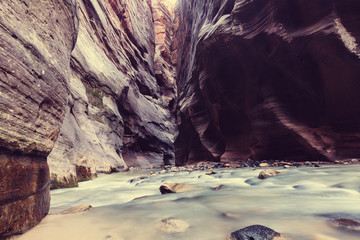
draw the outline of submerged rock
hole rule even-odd
[[[189,184],[171,183],[165,183],[161,185],[159,189],[162,195],[163,194],[176,193],[180,192],[184,192],[189,191],[194,189],[194,186]]]
[[[157,228],[162,231],[164,232],[171,233],[179,233],[184,232],[189,228],[189,224],[186,222],[182,220],[174,218],[167,218],[162,220],[157,224]]]
[[[341,239],[335,238],[321,234],[317,234],[315,235],[314,235],[313,239],[316,240],[339,240]]]
[[[287,239],[283,235],[267,227],[260,225],[253,225],[248,227],[247,227],[231,233],[228,237],[227,235],[227,240],[276,240]]]
[[[280,172],[277,171],[273,169],[264,169],[266,170],[262,170],[259,174],[258,178],[260,179],[264,179],[270,177],[278,175]]]
[[[331,221],[331,224],[332,226],[341,230],[352,232],[355,232],[360,234],[360,222],[350,219],[340,218],[342,219],[336,219]]]
[[[84,212],[89,211],[92,207],[91,205],[87,204],[81,204],[83,205],[79,205],[65,210],[59,213],[62,214],[70,214]]]

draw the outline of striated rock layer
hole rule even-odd
[[[173,12],[164,5],[162,0],[157,1],[143,0],[100,0],[28,1],[0,1],[0,238],[23,232],[35,225],[48,213],[50,199],[49,192],[50,179],[53,188],[75,186],[81,181],[90,179],[98,173],[118,171],[132,166],[145,167],[153,167],[171,163],[174,157],[173,146],[175,128],[173,112],[175,104],[175,79],[171,44]]]
[[[178,48],[177,82],[179,95],[178,114],[179,134],[175,143],[176,161],[178,165],[204,160],[253,160],[272,159],[307,160],[313,159],[331,161],[335,159],[358,157],[360,156],[360,66],[360,49],[358,45],[360,36],[360,3],[355,0],[338,1],[334,0],[305,1],[265,0],[212,0],[206,1],[180,0],[176,15],[178,24],[177,34]]]
[[[174,84],[175,70],[171,60],[172,52],[171,47],[173,14],[162,4],[162,0],[156,1],[144,1],[124,0],[120,1],[106,0],[93,0],[91,1],[79,1],[79,27],[78,40],[71,56],[70,98],[64,123],[59,137],[48,159],[50,168],[53,188],[70,186],[76,186],[78,181],[90,179],[98,173],[124,170],[130,167],[154,167],[170,163],[174,159],[173,152],[173,146],[175,126],[172,111],[168,110],[174,107],[175,97]]]
[[[68,0],[62,1],[54,0],[48,1],[41,0],[37,1],[0,1],[0,239],[15,233],[22,232],[35,225],[47,214],[50,202],[49,187],[49,169],[45,158],[50,152],[59,133],[66,109],[68,92],[67,87],[70,74],[70,53],[74,46],[76,39],[77,27],[76,6],[75,1]]]

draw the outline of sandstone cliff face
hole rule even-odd
[[[76,39],[77,28],[76,5],[72,0],[60,1],[55,0],[47,1],[0,1],[0,238],[18,232],[22,232],[38,223],[48,212],[50,200],[49,191],[49,170],[45,159],[53,147],[65,115],[68,92],[67,87],[70,74],[70,53],[74,46]]]
[[[88,179],[100,172],[110,172],[125,169],[131,166],[152,167],[170,163],[173,159],[174,121],[173,112],[175,97],[171,42],[172,34],[172,14],[161,1],[137,0],[38,1],[29,1],[0,1],[0,8],[0,201],[0,238],[25,231],[39,222],[48,212],[50,199],[49,192],[49,168],[46,161],[48,157],[53,187],[76,186],[78,181]]]
[[[249,0],[223,0],[198,1],[180,0],[177,14],[179,23],[177,31],[178,51],[178,72],[179,112],[178,116],[179,134],[175,142],[176,154],[176,163],[180,165],[201,160],[241,160],[254,159],[333,160],[337,158],[359,157],[360,127],[360,78],[359,17],[360,3],[354,0],[338,1],[325,0],[321,1]]]
[[[127,169],[132,166],[145,167],[152,167],[168,164],[173,160],[174,121],[169,106],[174,105],[175,98],[174,83],[174,68],[171,62],[172,15],[161,1],[142,1],[124,0],[120,1],[104,0],[79,1],[79,32],[78,40],[71,56],[70,98],[64,123],[59,137],[48,159],[53,187],[77,186],[77,180],[86,180],[100,172],[109,172]]]

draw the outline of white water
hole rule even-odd
[[[208,176],[203,172],[198,171],[194,172],[168,173],[131,183],[127,181],[141,173],[119,173],[100,177],[92,181],[80,183],[79,188],[56,190],[52,191],[51,214],[38,226],[24,235],[19,239],[33,239],[40,240],[44,239],[89,240],[109,239],[138,240],[164,240],[175,239],[198,240],[222,240],[231,232],[250,225],[257,224],[264,225],[289,236],[293,239],[310,240],[321,240],[320,235],[326,236],[341,240],[359,240],[360,236],[339,231],[329,226],[328,221],[335,218],[349,218],[360,221],[360,165],[313,168],[308,167],[287,169],[279,169],[280,175],[263,180],[257,179],[260,169],[254,170],[250,168],[240,169],[214,170],[217,174]],[[169,217],[173,217],[181,219],[189,223],[190,227],[186,232],[173,234],[160,232],[155,226],[160,220]],[[158,189],[162,182],[186,183],[195,185],[196,189],[189,192],[161,195]],[[90,204],[94,207],[89,212],[70,215],[53,215],[63,210],[84,203]],[[226,186],[222,189],[214,192],[210,189],[221,184]],[[148,197],[132,200],[144,196]]]

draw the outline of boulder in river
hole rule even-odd
[[[258,178],[260,179],[264,179],[270,177],[278,175],[280,172],[277,171],[273,169],[264,169],[266,170],[262,170],[259,174]]]
[[[236,231],[227,236],[227,240],[286,240],[287,238],[283,235],[267,227],[260,225],[253,225]]]
[[[161,185],[159,189],[162,195],[163,194],[176,193],[180,192],[184,192],[192,190],[194,187],[194,186],[189,184],[171,183],[165,183]]]

